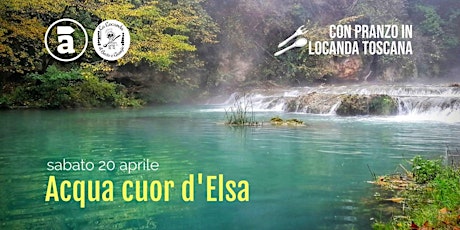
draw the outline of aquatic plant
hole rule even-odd
[[[246,94],[243,94],[243,96],[238,96],[240,95],[235,96],[234,104],[225,110],[226,123],[224,124],[235,126],[258,126],[259,122],[256,121],[253,109],[253,105],[251,100],[247,98]]]

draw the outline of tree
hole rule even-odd
[[[173,82],[189,82],[188,78],[183,76],[183,73],[192,68],[199,68],[205,63],[194,54],[198,46],[215,43],[217,27],[203,9],[201,5],[203,1],[197,0],[159,1],[116,0],[112,1],[100,0],[81,1],[77,0],[5,0],[0,3],[0,77],[4,83],[9,76],[18,76],[7,81],[20,81],[25,74],[35,72],[44,73],[48,66],[55,61],[45,52],[43,39],[47,28],[53,22],[61,18],[72,18],[80,22],[86,29],[90,37],[98,24],[107,19],[115,19],[124,23],[130,31],[131,39],[131,45],[128,53],[115,64],[103,61],[89,48],[83,57],[72,63],[58,63],[62,67],[70,69],[80,65],[93,71],[101,73],[97,76],[104,77],[110,72],[122,71],[124,67],[141,67],[150,68],[149,72],[160,73]],[[144,80],[149,80],[151,75]]]
[[[136,65],[143,62],[155,65],[159,68],[166,68],[175,62],[175,58],[181,53],[195,51],[196,47],[189,39],[190,35],[194,36],[195,41],[202,42],[212,42],[215,37],[213,30],[202,30],[208,25],[198,20],[201,15],[193,14],[200,9],[196,7],[201,2],[192,0],[179,1],[175,5],[170,2],[143,1],[143,3],[119,0],[111,1],[105,1],[31,0],[21,0],[17,1],[5,0],[0,3],[0,36],[0,55],[2,59],[0,67],[0,72],[10,72],[23,73],[38,70],[40,66],[46,67],[44,60],[49,58],[44,49],[43,39],[48,25],[60,18],[67,17],[82,22],[91,35],[97,23],[107,19],[115,19],[121,21],[129,28],[131,35],[131,45],[129,53],[118,61],[118,65],[132,64]],[[189,29],[192,24],[197,29]]]

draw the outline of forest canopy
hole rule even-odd
[[[219,92],[243,86],[256,87],[266,81],[284,85],[303,85],[341,81],[379,80],[392,82],[412,80],[420,78],[443,79],[458,70],[460,43],[460,2],[455,0],[392,0],[388,1],[332,0],[299,1],[291,0],[244,1],[240,0],[170,0],[162,1],[116,0],[112,1],[100,0],[79,1],[75,0],[5,0],[0,2],[0,81],[1,85],[0,106],[62,107],[97,106],[128,106],[141,103],[138,99],[152,103],[169,103],[202,96],[209,92]],[[274,57],[278,43],[294,32],[302,24],[310,31],[303,36],[311,40],[327,39],[327,25],[340,23],[357,24],[409,24],[414,26],[414,54],[409,56],[381,56],[377,55],[339,56],[310,56],[303,50],[287,53],[279,57]],[[90,37],[98,24],[107,19],[115,19],[122,22],[130,29],[131,45],[127,54],[116,62],[105,62],[90,48],[76,62],[64,63],[54,60],[44,49],[44,35],[49,25],[60,18],[71,18],[81,23],[86,29]],[[95,97],[95,94],[104,99],[90,102],[83,97]],[[44,97],[43,89],[61,93]],[[114,85],[104,93],[100,92],[101,85]],[[346,68],[355,70],[344,74]]]

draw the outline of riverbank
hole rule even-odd
[[[51,65],[44,74],[36,74],[38,73],[27,74],[22,81],[4,83],[0,88],[0,108],[11,109],[53,109],[76,108],[93,108],[116,107],[139,107],[144,104],[144,101],[129,94],[125,86],[114,82],[110,82],[98,76],[90,70],[79,68],[67,70],[59,69],[57,66]]]
[[[454,158],[459,155],[458,151],[452,154],[448,150],[447,157],[448,161],[447,165],[443,165],[441,160],[428,160],[418,156],[412,159],[412,170],[408,171],[400,164],[405,173],[389,176],[380,176],[371,182],[385,191],[391,191],[391,197],[377,197],[385,202],[389,201],[401,204],[401,208],[400,213],[394,214],[389,221],[383,220],[379,220],[373,225],[373,229],[381,230],[388,229],[422,229],[426,230],[433,229],[460,229],[460,171]]]

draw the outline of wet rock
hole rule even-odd
[[[316,114],[324,114],[329,113],[334,106],[340,101],[340,95],[313,92],[308,94],[300,96],[287,102],[285,106],[284,110],[288,112],[302,112]]]
[[[398,104],[396,100],[391,97],[387,95],[374,95],[370,97],[369,108],[369,114],[372,115],[396,115],[398,111]]]
[[[346,95],[342,97],[342,99],[341,103],[339,106],[336,111],[336,114],[342,116],[348,116],[365,115],[369,114],[368,103],[369,99],[367,96],[359,95]]]
[[[304,122],[300,120],[293,118],[295,119],[292,119],[284,120],[277,116],[278,117],[275,117],[271,118],[270,122],[272,125],[279,126],[304,126]]]
[[[336,110],[336,114],[342,116],[372,115],[393,115],[397,114],[398,109],[398,105],[397,101],[393,98],[387,95],[359,95],[353,94],[351,95],[343,95],[341,103]]]

